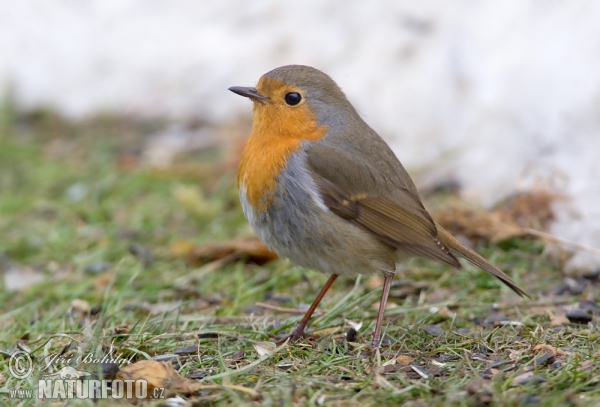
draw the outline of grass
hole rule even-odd
[[[223,265],[192,265],[173,248],[187,244],[196,245],[252,236],[238,203],[235,187],[235,168],[228,164],[228,151],[216,149],[182,156],[173,167],[160,170],[145,165],[140,156],[146,135],[157,127],[110,118],[99,118],[75,125],[47,112],[19,116],[6,104],[0,114],[0,267],[5,279],[0,285],[0,349],[5,355],[19,347],[32,351],[35,367],[33,376],[19,381],[9,373],[9,358],[0,359],[0,397],[5,405],[29,405],[30,400],[8,399],[8,389],[34,388],[48,357],[59,352],[74,359],[56,364],[54,371],[67,364],[97,372],[98,364],[76,364],[76,355],[113,353],[132,362],[176,354],[171,360],[179,375],[207,384],[206,388],[184,398],[195,405],[373,405],[402,404],[418,406],[447,405],[600,405],[598,358],[600,353],[598,326],[557,323],[550,316],[564,316],[565,310],[583,300],[593,306],[600,287],[591,280],[581,295],[548,295],[563,279],[559,264],[551,259],[540,242],[516,238],[499,246],[479,245],[479,251],[505,269],[538,299],[524,302],[483,272],[467,266],[461,272],[428,261],[414,260],[404,265],[394,285],[385,321],[387,339],[378,354],[367,346],[377,310],[381,281],[377,276],[337,281],[320,306],[324,311],[309,327],[321,335],[317,341],[284,346],[261,358],[255,348],[290,330],[301,317],[256,306],[257,301],[279,307],[296,308],[310,303],[328,276],[298,269],[283,260],[256,266],[239,261]],[[344,333],[362,322],[356,342],[345,342]],[[521,323],[509,325],[483,321],[496,315]],[[557,348],[559,353],[542,364],[535,360]],[[11,271],[23,288],[8,284]],[[442,204],[443,195],[428,198]],[[115,401],[101,401],[96,405],[113,405]],[[84,399],[79,405],[93,405]]]

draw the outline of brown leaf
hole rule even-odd
[[[206,385],[180,376],[173,368],[169,362],[160,362],[149,360],[143,360],[124,367],[117,373],[116,378],[123,380],[145,380],[148,386],[147,391],[148,399],[152,398],[152,394],[159,394],[163,397],[170,397],[176,394],[188,396],[202,390],[219,390],[223,388],[227,388],[249,394],[255,399],[260,398],[260,394],[254,390],[242,386],[234,385]],[[141,400],[133,399],[128,399],[129,403],[136,404]],[[154,393],[157,388],[161,390]]]
[[[555,201],[562,199],[564,198],[559,194],[538,188],[528,192],[519,193],[514,195],[505,201],[497,210],[505,214],[517,224],[522,227],[537,229],[543,229],[550,221],[554,219],[554,212],[552,207]]]
[[[423,330],[428,334],[432,336],[442,336],[444,335],[444,331],[440,326],[436,325],[426,325]]]
[[[108,332],[109,335],[126,335],[130,333],[131,329],[131,327],[127,324],[120,324],[111,328]]]
[[[171,253],[176,257],[186,257],[193,265],[202,265],[210,262],[227,258],[228,262],[232,262],[242,258],[248,263],[252,263],[262,265],[271,261],[277,259],[277,255],[272,251],[258,239],[247,239],[245,240],[233,240],[228,242],[216,243],[210,243],[199,246],[195,246],[189,242],[183,241],[174,243],[171,247]]]
[[[462,235],[470,239],[483,239],[494,242],[505,240],[515,237],[528,235],[527,229],[543,229],[554,216],[551,204],[562,197],[560,195],[542,190],[535,190],[529,192],[517,194],[506,201],[500,206],[490,211],[455,206],[436,211],[434,217],[442,226],[457,234]]]
[[[564,316],[551,314],[550,317],[550,322],[552,327],[563,326],[569,324],[569,319]]]
[[[451,311],[446,307],[443,307],[437,311],[437,315],[442,317],[451,319],[456,317],[456,313]]]
[[[410,357],[412,356],[405,355],[401,355],[396,358],[396,363],[400,366],[407,366],[414,361],[414,358]]]
[[[543,352],[544,353],[549,352],[553,354],[554,356],[558,356],[569,355],[569,352],[563,350],[547,344],[538,344],[532,349],[534,353],[539,353]]]
[[[259,342],[254,345],[254,347],[259,355],[259,356],[263,356],[273,352],[276,349],[277,345],[273,342]]]
[[[145,380],[147,383],[147,393],[150,397],[155,394],[155,389],[165,389],[160,391],[165,398],[175,393],[175,388],[181,387],[180,382],[183,379],[175,372],[170,363],[151,361],[153,360],[143,360],[133,364],[125,366],[117,373],[116,378],[123,380]],[[138,399],[127,399],[133,404],[137,404]]]
[[[180,258],[186,258],[190,256],[193,252],[196,246],[194,242],[186,240],[177,240],[172,243],[170,248],[170,252],[173,257]]]
[[[111,282],[113,278],[112,274],[110,273],[103,273],[94,278],[93,283],[95,290],[100,292],[105,290]]]
[[[81,299],[73,299],[68,310],[68,315],[79,321],[83,320],[85,318],[90,314],[91,308],[90,304],[86,301]]]

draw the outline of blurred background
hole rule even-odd
[[[553,214],[548,230],[556,236],[596,248],[600,246],[600,15],[600,3],[585,1],[556,2],[444,1],[397,1],[349,3],[340,0],[291,2],[224,0],[218,2],[125,0],[81,1],[45,1],[23,0],[3,3],[0,12],[0,89],[12,134],[44,146],[44,156],[59,161],[77,154],[71,147],[76,126],[86,126],[88,140],[111,140],[119,145],[118,164],[125,169],[141,165],[165,170],[181,162],[183,156],[221,145],[230,150],[222,159],[232,169],[250,129],[250,102],[227,91],[231,85],[253,86],[264,72],[285,64],[306,64],[322,69],[335,79],[367,122],[388,141],[423,191],[453,184],[463,200],[487,207],[522,192],[547,191],[563,197],[552,202]],[[578,249],[566,268],[593,269],[600,265],[600,255]],[[60,189],[73,202],[84,196],[90,188],[72,176]],[[5,176],[4,193],[24,180]],[[18,165],[36,166],[35,157],[22,155]],[[2,159],[9,160],[13,153],[6,149]],[[21,205],[16,200],[3,208]],[[99,149],[93,142],[84,148]]]

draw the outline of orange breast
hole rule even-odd
[[[327,126],[318,126],[316,118],[306,103],[297,107],[290,107],[282,104],[272,103],[255,103],[253,110],[253,130],[244,150],[238,172],[238,187],[244,187],[248,202],[258,211],[265,211],[272,201],[276,188],[276,179],[285,167],[290,156],[299,149],[301,141],[315,141],[325,136],[328,130]]]

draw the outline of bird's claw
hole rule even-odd
[[[286,342],[287,341],[291,342],[295,342],[301,339],[307,339],[314,340],[318,338],[318,336],[311,334],[305,332],[304,330],[294,329],[294,331],[289,335],[276,341],[276,344],[279,346]]]

